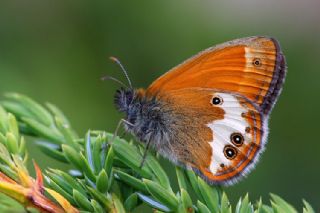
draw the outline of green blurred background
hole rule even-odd
[[[56,104],[64,111],[80,134],[84,134],[89,129],[101,129],[113,132],[121,115],[117,113],[113,105],[113,94],[118,86],[112,82],[101,82],[100,77],[107,74],[122,78],[119,68],[107,59],[111,55],[120,58],[136,87],[147,87],[155,78],[192,55],[212,45],[236,38],[254,35],[268,35],[276,37],[280,41],[288,63],[288,74],[282,95],[271,116],[269,142],[260,162],[249,177],[234,186],[226,188],[232,201],[249,191],[251,199],[258,199],[260,195],[266,200],[270,192],[277,193],[302,210],[302,198],[308,199],[315,208],[320,209],[320,172],[319,168],[320,156],[319,123],[320,111],[320,58],[320,2],[316,0],[272,0],[268,1],[240,0],[197,1],[193,0],[132,1],[66,0],[2,0],[0,4],[0,93],[13,91],[26,94],[41,102],[51,102]],[[31,144],[32,156],[36,158],[42,167],[46,166],[55,167],[57,162],[48,160]]]

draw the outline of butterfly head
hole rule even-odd
[[[167,135],[167,130],[170,125],[172,115],[168,112],[162,107],[160,102],[155,98],[150,98],[145,94],[145,90],[141,89],[137,89],[137,90],[125,88],[120,88],[116,93],[114,99],[116,107],[119,111],[125,114],[125,120],[127,121],[124,125],[127,131],[128,131],[137,137],[140,141],[145,143],[152,142],[151,147],[157,147],[161,143],[162,145],[166,143],[163,139],[164,135]]]
[[[145,116],[146,112],[150,112],[150,108],[148,106],[148,102],[145,97],[143,89],[137,89],[137,90],[129,88],[121,88],[115,92],[114,101],[116,107],[118,111],[123,113],[127,116],[125,116],[126,121],[131,124],[130,127],[138,126],[142,121],[146,121],[147,120]]]
[[[133,105],[133,100],[135,100],[137,95],[136,94],[134,89],[133,89],[131,81],[126,70],[119,60],[118,59],[114,57],[110,57],[111,60],[118,64],[126,78],[128,83],[128,85],[125,84],[121,81],[111,76],[107,76],[103,77],[103,80],[112,80],[118,83],[123,86],[118,90],[117,91],[114,98],[115,104],[117,108],[120,112],[124,112],[128,114]]]
[[[118,110],[126,115],[125,118],[126,122],[124,124],[126,130],[132,133],[142,142],[149,142],[151,138],[158,138],[157,142],[160,141],[159,134],[163,134],[164,129],[165,125],[163,121],[165,117],[160,109],[160,103],[157,101],[155,96],[150,97],[148,98],[144,89],[133,89],[131,81],[125,69],[119,60],[114,57],[109,58],[118,64],[126,78],[128,83],[128,86],[119,80],[111,76],[107,76],[103,77],[103,80],[112,80],[124,86],[117,91],[114,97],[114,102]]]
[[[136,97],[135,98],[134,90],[130,88],[131,89],[120,88],[122,89],[117,90],[114,98],[114,102],[117,108],[120,112],[123,112],[128,114],[130,106],[132,106],[133,101]]]

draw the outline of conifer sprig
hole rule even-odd
[[[83,137],[79,137],[64,114],[54,104],[46,104],[46,107],[23,95],[11,93],[1,102],[0,116],[0,190],[3,194],[4,199],[0,199],[0,208],[17,208],[22,212],[31,207],[34,211],[51,212],[40,205],[52,205],[61,211],[72,212],[132,212],[143,203],[147,205],[156,212],[198,212],[202,213],[213,212],[227,213],[231,212],[242,213],[255,213],[298,212],[295,208],[278,196],[271,193],[270,204],[263,204],[262,200],[252,203],[247,195],[240,199],[235,207],[231,205],[225,192],[220,187],[210,186],[194,173],[176,167],[176,177],[169,177],[159,162],[159,158],[148,152],[144,167],[139,167],[142,161],[144,149],[140,144],[127,141],[118,137],[110,144],[113,135],[103,131],[88,131]],[[36,145],[40,147],[42,151],[55,160],[69,164],[74,168],[68,172],[46,165],[44,178],[45,186],[42,182],[42,174],[36,165],[37,179],[31,178],[25,166],[28,156],[23,135],[31,136]],[[30,182],[39,187],[31,189],[44,200],[38,201],[23,193],[25,189],[30,190]],[[314,212],[310,204],[303,200],[304,205],[303,212],[308,213]],[[178,184],[178,190],[174,190],[172,186],[172,178],[177,178]],[[16,185],[16,191],[10,188],[11,184]],[[8,196],[19,202],[18,203],[5,196]],[[25,183],[29,181],[29,185]]]

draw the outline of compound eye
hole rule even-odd
[[[141,130],[142,130],[143,133],[147,133],[148,129],[147,127],[143,126]]]
[[[230,139],[233,144],[237,146],[241,146],[243,144],[244,140],[243,135],[239,133],[232,133],[230,137]]]
[[[214,105],[218,105],[222,104],[223,101],[221,97],[217,96],[216,96],[212,98],[212,104]]]
[[[234,147],[230,145],[228,145],[224,147],[224,154],[227,159],[231,160],[235,158],[237,154],[237,149]]]

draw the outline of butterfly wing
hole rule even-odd
[[[177,162],[197,172],[210,183],[219,184],[230,184],[236,181],[250,171],[264,148],[268,131],[267,122],[271,110],[280,93],[286,72],[285,59],[276,40],[272,38],[262,37],[249,37],[235,40],[207,49],[174,68],[153,82],[146,91],[146,96],[156,97],[170,114],[172,121],[168,129],[171,143],[161,150],[163,154]]]
[[[204,88],[211,88],[237,93],[242,95],[251,101],[257,104],[265,114],[269,113],[281,89],[286,70],[285,60],[278,43],[275,39],[264,37],[249,37],[231,41],[208,49],[200,53],[174,68],[153,82],[147,90],[147,95],[154,96],[162,92],[166,92],[179,89],[195,87]]]
[[[169,126],[170,132],[170,148],[162,153],[180,164],[192,169],[202,176],[208,182],[214,184],[222,184],[226,185],[234,183],[247,173],[254,165],[263,149],[267,132],[266,122],[267,118],[259,109],[259,107],[243,95],[211,89],[189,88],[177,90],[167,92],[166,94],[160,95],[159,100],[162,104],[165,111],[170,112],[171,121]]]

